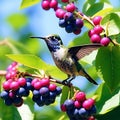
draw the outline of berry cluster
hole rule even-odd
[[[104,46],[107,46],[110,42],[110,38],[105,36],[106,37],[101,37],[100,33],[101,34],[104,30],[102,27],[101,25],[100,27],[100,21],[101,23],[102,17],[101,16],[97,16],[92,19],[94,20],[92,20],[95,26],[93,29],[88,32],[89,37],[90,37],[91,42],[95,43],[99,43]]]
[[[55,102],[56,96],[60,95],[61,91],[62,91],[60,87],[58,87],[54,84],[50,83],[50,82],[49,78],[44,78],[40,79],[37,78],[33,79],[31,85],[33,86],[34,90],[32,91],[33,95],[33,96],[32,98],[35,103],[37,103],[38,106],[49,105]]]
[[[61,110],[65,112],[66,112],[70,119],[71,120],[95,120],[94,116],[93,116],[96,112],[96,108],[94,104],[94,100],[92,98],[86,99],[86,96],[84,92],[80,92],[80,91],[76,93],[73,99],[69,99],[64,102],[61,106]]]
[[[61,0],[61,2],[66,3],[67,3],[66,6],[62,7],[64,8],[58,7],[58,0],[42,0],[42,8],[45,10],[50,10],[48,9],[53,8],[55,10],[55,14],[58,19],[59,17],[59,26],[63,28],[65,28],[66,32],[70,33],[74,32],[73,33],[77,35],[81,33],[81,29],[83,26],[83,22],[78,16],[74,14],[74,11],[77,10],[77,9],[74,3],[72,1],[70,4],[69,0]]]
[[[61,92],[62,91],[60,87],[58,87],[54,84],[51,84],[49,78],[44,78],[40,79],[36,78],[33,79],[32,77],[24,77],[18,70],[18,63],[14,62],[7,68],[6,79],[6,80],[3,84],[3,89],[5,89],[1,92],[0,96],[4,101],[5,104],[9,106],[11,105],[15,105],[17,107],[21,106],[23,103],[23,97],[27,97],[29,94],[31,90],[33,94],[33,101],[34,101],[40,106],[44,105],[48,105],[54,102],[57,95],[59,95]]]

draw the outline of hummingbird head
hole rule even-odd
[[[46,43],[48,47],[51,52],[56,52],[56,50],[60,49],[60,46],[63,45],[62,41],[59,35],[51,34],[53,35],[51,35],[44,37],[29,37],[32,38],[37,38],[45,40]]]

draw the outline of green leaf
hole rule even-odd
[[[111,7],[108,3],[103,2],[105,3],[101,2],[97,2],[99,3],[92,4],[88,9],[85,14],[89,16],[92,16],[101,10],[108,8],[112,8]],[[105,12],[104,14],[106,14]]]
[[[104,28],[107,29],[108,32],[108,34],[110,37],[111,35],[115,35],[120,33],[120,24],[119,24],[119,21],[120,21],[120,12],[116,12],[116,13],[111,13],[107,15],[103,18],[103,20],[102,20],[101,24],[103,25]],[[106,28],[106,26],[108,27]],[[108,25],[108,26],[107,25]]]
[[[84,44],[90,43],[90,39],[88,35],[88,31],[86,32],[81,36],[77,37],[72,41],[69,43],[69,47],[76,46]]]
[[[102,109],[99,114],[104,114],[110,111],[116,107],[118,107],[120,104],[120,90],[117,94],[112,97],[110,98],[112,99],[107,100],[103,106]]]
[[[109,120],[107,119],[112,120],[119,120],[120,108],[120,106],[117,107],[111,111],[105,114],[99,115],[96,116],[97,120]]]
[[[70,88],[66,86],[65,85],[62,89],[62,94],[60,102],[60,104],[63,104],[66,99],[68,99],[69,91],[70,93]]]
[[[21,28],[26,25],[28,21],[27,17],[23,14],[20,14],[16,13],[11,15],[7,18],[7,20],[14,29],[17,30]]]
[[[31,68],[39,70],[43,70],[48,73],[53,77],[61,79],[65,79],[67,77],[66,74],[65,74],[61,71],[55,66],[45,63],[43,60],[36,56],[31,54],[11,54],[7,55],[9,58],[26,66]]]
[[[96,57],[96,69],[99,76],[104,80],[106,85],[108,86],[111,91],[112,92],[119,87],[120,87],[120,77],[119,73],[120,69],[120,47],[118,46],[111,46],[107,47],[104,47],[100,48]]]
[[[0,99],[0,120],[22,120],[20,115],[17,109],[15,108],[17,107],[11,106],[6,106],[2,99]]]
[[[30,109],[28,105],[24,104],[22,106],[17,108],[18,111],[20,115],[22,120],[34,120],[34,115]]]
[[[22,0],[21,7],[19,8],[25,8],[31,6],[40,2],[42,0]]]

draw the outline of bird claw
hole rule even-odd
[[[63,79],[62,84],[70,87],[71,85],[72,87],[72,85],[71,81],[65,80],[64,81]]]

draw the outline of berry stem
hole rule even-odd
[[[89,18],[91,17],[89,17],[82,13],[82,15],[80,12],[76,11],[73,13],[83,20],[85,20],[89,22],[94,28],[95,26],[91,19]]]
[[[7,72],[8,71],[2,70],[0,70],[0,76],[5,76]]]

